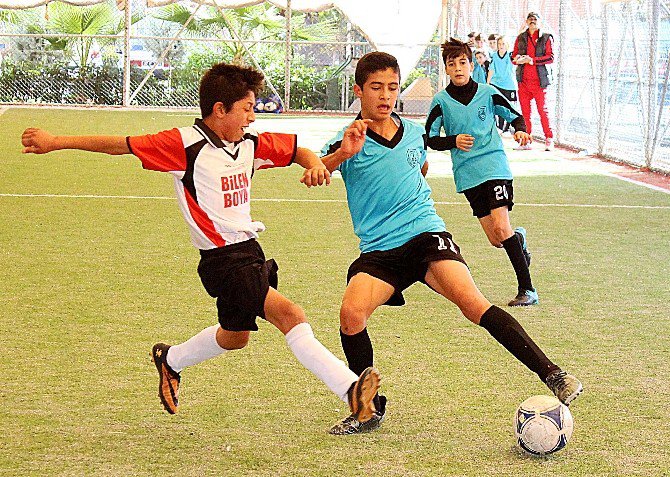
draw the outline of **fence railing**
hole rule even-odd
[[[10,16],[0,9],[0,103],[180,108],[197,109],[199,77],[213,62],[242,61],[262,69],[269,85],[263,95],[281,102],[285,109],[297,111],[352,111],[356,104],[353,94],[353,74],[357,59],[374,48],[362,33],[337,11],[308,15],[288,15],[269,5],[259,7],[239,21],[210,12],[209,23],[196,15],[188,17],[197,7],[186,3],[163,7],[148,8],[143,0],[133,0],[130,11],[117,11],[115,2],[96,7],[110,18],[108,28],[86,33],[54,29],[53,11],[45,20],[46,6]],[[670,11],[662,0],[604,3],[546,0],[539,3],[545,30],[553,32],[555,49],[554,75],[557,82],[548,89],[548,103],[557,142],[641,167],[670,172],[670,92],[668,87],[670,39]],[[523,0],[445,0],[443,21],[414,69],[404,74],[398,110],[411,114],[426,114],[432,96],[445,85],[439,42],[448,35],[464,38],[472,31],[507,35],[511,49],[525,19],[529,2]],[[250,25],[252,14],[267,15],[285,22],[285,26]],[[533,114],[534,131],[541,131],[538,117]]]

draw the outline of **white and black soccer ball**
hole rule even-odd
[[[515,426],[515,433],[518,445],[525,451],[533,455],[545,455],[553,453],[565,447],[573,432],[574,426],[573,418],[567,406],[561,403],[557,398],[552,396],[538,395],[526,399],[517,409],[514,420]]]

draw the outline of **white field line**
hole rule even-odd
[[[605,175],[624,181],[648,188],[657,191],[665,193],[670,195],[670,189],[667,189],[657,186],[640,181],[626,177],[613,173],[605,173]]]
[[[0,193],[0,197],[29,198],[53,198],[76,199],[111,199],[134,200],[175,200],[175,197],[161,196],[136,196],[114,195],[80,195],[58,194],[18,194]],[[559,207],[617,209],[651,209],[670,210],[670,206],[625,205],[611,204],[612,205],[594,204],[569,204],[547,203],[515,203],[515,205],[533,207]],[[340,203],[345,204],[347,200],[337,199],[296,199],[288,198],[284,199],[276,198],[254,198],[252,202],[275,202],[279,203],[284,202],[313,203]],[[435,201],[435,204],[442,205],[451,205],[468,206],[469,204],[465,202]]]

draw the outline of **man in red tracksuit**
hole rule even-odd
[[[546,97],[546,89],[553,80],[551,68],[547,66],[553,63],[553,38],[551,34],[541,33],[539,29],[540,15],[531,11],[527,16],[526,24],[528,28],[517,37],[512,56],[513,62],[517,67],[516,73],[518,85],[518,97],[528,133],[532,134],[531,115],[531,100],[535,100],[537,109],[540,117],[545,139],[545,150],[550,151],[553,147],[553,132],[550,125],[545,101]],[[530,149],[530,145],[518,147],[520,149]]]

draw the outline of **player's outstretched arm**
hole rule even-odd
[[[365,141],[367,129],[372,120],[368,119],[361,119],[353,122],[345,131],[338,150],[322,158],[323,162],[329,171],[333,171],[342,163],[357,153],[361,150]]]
[[[294,162],[305,168],[303,175],[299,181],[309,187],[326,184],[326,185],[330,184],[331,176],[327,168],[314,152],[306,148],[298,147],[296,153],[294,160]]]
[[[131,154],[124,136],[56,136],[44,130],[36,128],[28,128],[23,132],[21,140],[24,147],[22,153],[27,153],[42,154],[58,150],[68,149],[72,149],[104,153],[114,155]]]

